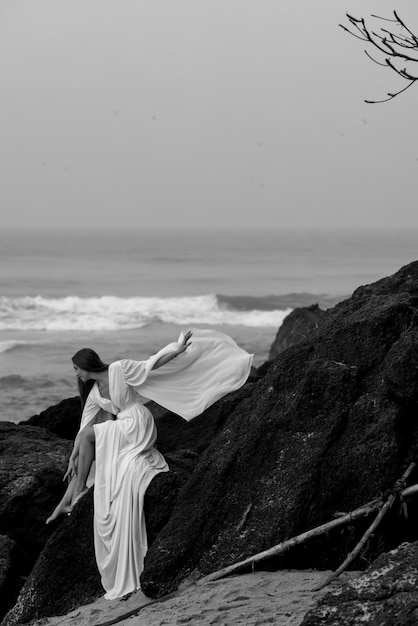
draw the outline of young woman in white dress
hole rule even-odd
[[[195,330],[180,335],[179,340],[168,345],[147,360],[139,361],[124,359],[106,365],[93,350],[86,348],[77,352],[72,359],[84,405],[79,432],[76,437],[65,477],[69,483],[63,498],[46,522],[50,523],[62,514],[70,514],[72,509],[94,482],[94,534],[96,559],[107,599],[119,598],[139,588],[139,579],[148,545],[143,507],[145,491],[156,473],[170,471],[161,453],[155,447],[157,433],[153,416],[144,403],[151,399],[189,421],[201,413],[222,396],[242,386],[248,378],[253,356],[237,346],[233,339],[222,333],[210,330]]]

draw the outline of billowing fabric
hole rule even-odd
[[[96,450],[94,501],[94,533],[96,558],[107,599],[115,599],[138,589],[140,585],[139,580],[147,547],[147,539],[143,507],[145,493],[154,475],[170,470],[164,458],[154,446],[157,434],[153,416],[144,403],[150,399],[188,420],[199,415],[219,398],[243,385],[249,374],[253,356],[242,350],[228,335],[210,330],[193,330],[192,343],[184,352],[156,370],[151,369],[161,357],[177,349],[179,343],[171,343],[146,361],[120,360],[109,365],[109,400],[101,396],[97,383],[93,386],[84,408],[80,430],[96,420],[100,408],[115,415],[117,419],[95,424]]]

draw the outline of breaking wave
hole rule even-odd
[[[220,325],[241,325],[251,327],[278,327],[296,305],[292,306],[289,297],[252,297],[242,296],[230,297],[211,294],[199,296],[173,297],[120,297],[112,296],[90,297],[69,296],[61,298],[46,298],[42,296],[29,296],[17,298],[0,297],[0,330],[27,331],[88,331],[119,330],[139,328],[155,322],[171,323],[181,325],[201,324]],[[8,351],[18,346],[19,342],[5,342],[0,343],[0,351]]]
[[[0,353],[5,353],[13,350],[19,348],[30,345],[34,345],[38,342],[27,341],[23,340],[6,340],[4,341],[0,341]]]

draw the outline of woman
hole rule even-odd
[[[73,356],[73,365],[82,389],[86,384],[91,387],[84,405],[79,432],[75,440],[65,477],[70,481],[66,493],[47,523],[64,513],[68,514],[88,488],[88,477],[95,457],[94,488],[94,531],[96,559],[107,599],[115,599],[138,589],[147,547],[147,540],[143,508],[144,494],[152,479],[158,473],[170,470],[166,461],[154,446],[157,434],[152,414],[143,403],[152,400],[186,419],[191,420],[224,395],[242,386],[248,377],[253,356],[242,350],[228,335],[210,330],[194,330],[191,343],[192,331],[180,335],[178,342],[170,344],[145,361],[122,360],[106,365],[91,349],[82,349]]]

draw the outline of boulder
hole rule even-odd
[[[7,592],[1,608],[5,610],[18,593],[18,586],[23,578],[27,576],[52,531],[44,522],[57,502],[63,487],[62,479],[70,452],[71,445],[43,429],[29,426],[23,430],[19,425],[0,421],[0,532],[2,536],[1,561],[2,574],[5,578],[1,585]]]
[[[17,543],[5,535],[0,535],[0,619],[13,604],[17,594],[19,586],[18,569],[19,557]]]
[[[156,415],[153,405],[147,405],[156,417],[156,422],[158,435],[157,440],[157,447],[164,455],[179,450],[188,450],[200,454],[210,445],[217,435],[224,427],[229,417],[237,406],[246,398],[250,396],[252,389],[252,384],[250,380],[240,389],[222,398],[197,417],[190,422],[168,411]]]
[[[325,312],[319,325],[299,344],[278,355],[261,380],[252,385],[251,394],[238,404],[223,429],[204,452],[191,478],[182,490],[170,519],[155,540],[146,557],[141,586],[147,595],[158,596],[171,592],[181,583],[189,582],[262,551],[282,541],[330,520],[337,511],[349,511],[369,501],[394,484],[411,460],[417,458],[418,425],[417,364],[418,340],[418,263],[413,263],[387,279],[357,290],[350,299]],[[310,567],[327,569],[336,567],[354,546],[368,522],[362,522],[293,551],[275,562],[276,567]],[[402,538],[397,516],[393,515],[368,546],[368,554],[352,565],[357,569]]]
[[[9,626],[23,623],[46,616],[63,614],[78,606],[94,600],[103,593],[94,557],[93,528],[93,493],[91,489],[79,502],[69,517],[63,517],[50,525],[54,531],[42,551],[14,606],[7,614],[2,622],[2,626]]]
[[[273,359],[284,350],[303,341],[311,331],[317,328],[323,318],[325,311],[319,308],[318,304],[314,304],[306,307],[300,307],[293,310],[290,314],[286,316],[278,330],[274,341],[270,349],[269,356],[269,360]]]
[[[2,626],[13,626],[47,616],[62,615],[81,605],[92,602],[104,594],[95,560],[93,530],[93,488],[80,500],[70,516],[61,517],[52,524],[54,531],[41,553],[30,576],[23,587],[16,603],[3,620]],[[168,519],[179,491],[187,480],[196,462],[197,454],[180,451],[172,456],[167,456],[170,472],[158,474],[151,483],[145,496],[145,511],[149,545]]]
[[[19,423],[22,426],[39,426],[51,432],[64,439],[74,440],[79,428],[81,417],[81,406],[80,397],[78,396],[63,400],[59,403],[50,407],[38,414],[31,417],[27,420]]]
[[[413,543],[405,543],[388,553],[381,555],[359,578],[353,578],[342,586],[328,593],[319,601],[318,606],[307,614],[302,622],[302,626],[356,626],[364,622],[372,626],[415,626],[418,622],[418,542]]]
[[[22,551],[21,574],[27,574],[51,533],[51,529],[44,522],[58,501],[63,488],[62,479],[66,469],[71,447],[70,443],[61,439],[41,428],[28,426],[23,428],[16,424],[0,421],[0,533],[9,537],[15,541]]]
[[[181,450],[165,455],[170,471],[157,474],[151,482],[146,492],[144,500],[144,510],[146,521],[148,545],[151,546],[157,536],[169,519],[180,491],[186,483],[197,464],[200,456],[196,453],[188,450]]]

